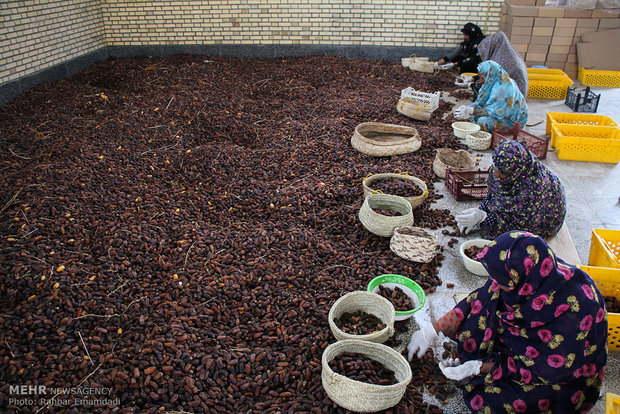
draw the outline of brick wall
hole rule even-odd
[[[218,44],[225,45],[322,45],[397,46],[439,48],[454,46],[462,37],[459,28],[468,21],[476,22],[489,33],[498,30],[502,0],[460,1],[364,0],[208,0],[163,1],[93,0],[0,0],[0,72],[0,85],[107,46],[190,45]]]
[[[462,36],[458,30],[468,21],[478,22],[482,28],[487,22],[487,30],[494,31],[498,29],[500,8],[504,2],[496,0],[469,1],[345,0],[232,0],[208,1],[175,1],[171,2],[104,0],[103,17],[106,30],[106,39],[109,45],[194,44],[318,44],[440,47],[453,46]]]
[[[101,48],[105,45],[101,13],[100,0],[28,0],[24,1],[0,0],[0,71],[0,84],[17,79],[25,75],[31,74]]]

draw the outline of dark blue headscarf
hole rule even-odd
[[[463,319],[462,329],[457,336],[459,344],[459,354],[463,360],[480,359],[497,362],[493,374],[499,378],[506,369],[526,383],[545,381],[555,384],[594,377],[603,373],[607,357],[607,320],[603,297],[590,277],[580,269],[567,264],[556,256],[543,239],[530,233],[517,231],[510,231],[498,237],[477,256],[490,275],[488,282],[457,305],[458,317]],[[505,292],[500,286],[510,289]]]

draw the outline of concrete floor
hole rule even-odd
[[[620,164],[609,164],[558,160],[555,151],[550,150],[544,163],[556,172],[565,186],[568,206],[566,223],[582,264],[588,264],[591,232],[592,228],[620,229]],[[486,279],[467,272],[463,264],[459,252],[459,246],[463,241],[478,237],[475,232],[462,239],[451,248],[447,248],[447,241],[452,237],[442,235],[440,230],[436,232],[442,245],[446,246],[444,261],[439,275],[443,282],[436,292],[430,295],[424,308],[415,315],[417,324],[429,323],[431,317],[438,318],[453,307],[466,294],[482,285]],[[529,131],[541,137],[545,132],[546,112],[573,112],[563,101],[540,99],[528,99],[529,115],[528,125],[540,121],[538,125],[528,126]],[[610,352],[602,396],[591,412],[597,414],[605,412],[604,393],[609,392],[620,394],[620,352]],[[610,116],[620,124],[620,88],[591,88],[594,92],[601,95],[599,106],[596,114]],[[479,206],[479,201],[457,202],[446,190],[443,182],[436,184],[435,189],[446,196],[436,202],[435,208],[447,208],[455,214],[467,208]],[[469,412],[463,401],[459,390],[444,407],[445,413],[462,413]],[[489,165],[491,151],[474,151],[483,155],[480,165]],[[448,282],[455,283],[453,288],[445,287]],[[582,88],[581,84],[577,81],[575,86]]]

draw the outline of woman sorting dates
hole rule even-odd
[[[456,341],[458,345],[458,360],[441,362],[439,366],[446,377],[455,380],[467,380],[463,393],[465,401],[472,413],[584,413],[589,411],[598,400],[607,359],[607,317],[603,298],[591,278],[579,268],[567,264],[557,257],[542,238],[526,232],[510,231],[499,236],[477,256],[491,276],[485,285],[471,293],[438,321],[424,326],[413,335],[408,347],[410,360],[416,352],[419,358],[425,353],[440,332]]]

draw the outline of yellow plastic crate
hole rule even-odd
[[[582,161],[612,163],[617,163],[620,159],[620,129],[617,127],[593,126],[588,126],[564,124],[558,124],[554,123],[552,126],[552,135],[557,151],[558,159]]]
[[[582,82],[583,85],[590,86],[619,87],[620,87],[620,71],[596,70],[586,69],[582,67],[579,67],[578,79]]]
[[[589,256],[589,265],[592,266],[616,268],[620,268],[620,230],[615,230],[601,229],[593,228],[591,236],[591,244]]]
[[[614,297],[620,300],[620,269],[588,266],[577,266],[587,273],[593,280],[603,296]],[[608,312],[608,349],[616,351],[620,350],[620,314]]]
[[[620,396],[619,396],[610,392],[606,393],[605,404],[605,410],[606,414],[620,414]]]
[[[610,117],[602,115],[585,114],[575,113],[567,113],[547,112],[546,117],[546,134],[550,135],[552,131],[552,123],[563,124],[570,124],[590,126],[618,126],[616,122]],[[554,147],[555,143],[552,136],[551,146]]]
[[[529,85],[528,90],[527,97],[534,98],[557,99],[565,99],[566,97],[568,87],[574,83],[566,73],[559,69],[549,69],[527,68]]]

